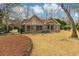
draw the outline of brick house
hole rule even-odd
[[[50,32],[59,32],[60,30],[60,24],[55,20],[51,18],[50,18],[47,20],[42,20],[38,17],[35,15],[34,15],[29,19],[24,20],[23,19],[22,24],[24,28],[25,32],[47,32],[45,31]]]

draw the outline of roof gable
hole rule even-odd
[[[61,25],[57,22],[59,21],[54,20],[56,19],[49,18],[47,22],[48,24],[52,24]]]
[[[40,19],[40,18],[35,15],[33,16],[29,19],[24,22],[26,25],[43,25],[43,21],[41,20]]]

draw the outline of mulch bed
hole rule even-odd
[[[25,56],[26,54],[26,56],[30,55],[32,48],[32,43],[31,39],[26,36],[20,35],[7,35],[5,36],[0,36],[0,55],[3,56]]]

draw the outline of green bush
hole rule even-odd
[[[77,24],[76,27],[79,32],[79,24]]]
[[[67,24],[67,22],[63,20],[59,19],[55,19],[60,23],[60,29],[66,30],[70,30],[71,29],[71,25],[69,24]]]
[[[66,28],[67,24],[64,20],[58,19],[54,19],[60,23],[60,29],[66,29],[67,27]]]
[[[13,26],[14,25],[8,25],[9,31],[12,30]]]
[[[9,24],[11,25],[0,24],[0,33],[7,33],[13,29],[13,25]],[[7,32],[7,28],[8,26],[8,30]]]
[[[70,25],[66,25],[62,28],[65,30],[70,30],[71,28],[71,26]]]
[[[2,24],[0,24],[0,33],[2,33],[6,32],[6,25]]]

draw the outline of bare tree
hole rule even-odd
[[[11,11],[12,13],[12,8],[16,6],[16,5],[20,5],[19,4],[13,3],[5,3],[4,5],[5,7],[3,9],[4,13],[4,17],[6,24],[6,32],[9,32],[9,27],[8,24],[9,26],[8,22]]]
[[[72,33],[71,38],[78,38],[78,37],[76,29],[75,23],[72,17],[71,16],[69,10],[68,12],[68,8],[65,8],[64,4],[61,4],[61,6],[64,11],[71,22],[72,28]],[[68,7],[69,7],[69,6],[68,5]]]
[[[46,10],[43,6],[42,9],[43,10],[45,14],[46,20],[48,19],[48,13],[47,8]]]
[[[4,17],[4,13],[2,9],[0,9],[0,24],[2,24],[2,20]]]

